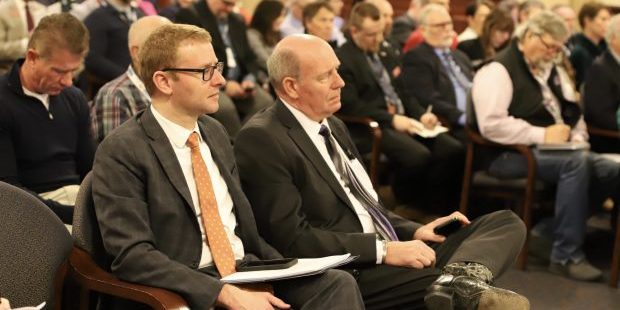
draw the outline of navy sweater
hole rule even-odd
[[[90,119],[87,101],[81,91],[74,87],[65,88],[59,95],[49,97],[49,113],[38,99],[25,95],[23,91],[19,75],[20,68],[23,63],[23,59],[16,62],[10,71],[0,78],[0,180],[29,190],[36,193],[51,191],[66,185],[79,184],[82,179],[91,170],[95,148],[90,127]],[[45,201],[50,206],[53,202]]]

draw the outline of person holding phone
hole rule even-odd
[[[340,61],[325,40],[309,35],[294,35],[285,38],[277,45],[268,63],[271,82],[279,98],[274,106],[256,114],[239,132],[234,148],[244,191],[249,199],[261,234],[285,256],[304,258],[350,253],[360,257],[352,264],[345,267],[356,279],[367,309],[414,309],[418,308],[443,309],[441,305],[450,304],[467,309],[529,309],[527,298],[516,293],[491,286],[492,280],[510,267],[517,257],[525,238],[525,226],[514,213],[505,210],[489,214],[472,221],[458,211],[424,225],[407,220],[386,209],[381,203],[362,165],[362,160],[343,123],[332,115],[340,108],[340,91],[345,84],[338,72]],[[455,218],[461,227],[449,236],[434,234],[434,228]]]

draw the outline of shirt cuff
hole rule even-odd
[[[545,141],[545,132],[546,128],[544,127],[535,127],[530,130],[530,137],[532,144],[543,144]]]
[[[376,240],[376,264],[382,264],[383,254],[383,242],[380,240]]]

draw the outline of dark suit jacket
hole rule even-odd
[[[345,192],[302,127],[282,102],[278,101],[275,105],[255,115],[238,134],[235,146],[235,152],[245,193],[251,202],[261,235],[286,256],[315,257],[348,253],[361,256],[356,262],[374,264],[376,260],[376,239],[375,234],[364,233],[360,222]],[[334,117],[329,117],[328,122],[334,136],[345,151],[360,160],[361,159],[347,132],[343,123]],[[401,240],[411,240],[415,231],[420,225],[402,218],[388,211],[388,216]]]
[[[226,76],[228,70],[226,52],[226,46],[222,38],[215,15],[212,13],[204,0],[199,0],[192,7],[180,9],[176,17],[176,23],[196,25],[205,29],[212,35],[212,43],[218,60],[225,62],[224,71],[224,76]],[[256,60],[256,56],[249,46],[247,35],[247,29],[243,17],[235,13],[231,13],[228,17],[229,35],[233,51],[237,65],[241,70],[241,78],[250,73],[261,79],[259,72],[260,68]]]
[[[457,124],[463,112],[458,109],[456,105],[456,97],[451,80],[440,59],[436,54],[433,47],[423,42],[419,46],[405,54],[403,62],[403,76],[404,88],[408,96],[415,96],[423,106],[433,105],[433,113],[447,120],[452,124]],[[466,55],[458,50],[452,50],[456,63],[470,80],[473,79],[470,62]]]
[[[342,107],[339,113],[350,115],[369,117],[380,123],[381,126],[391,128],[393,115],[388,112],[384,94],[372,71],[364,52],[356,46],[350,38],[336,53],[341,63],[338,71],[345,83],[344,87],[341,92]],[[417,119],[424,111],[415,98],[407,97],[404,92],[400,72],[401,63],[395,51],[389,46],[382,44],[379,56],[391,79],[394,87],[404,105],[406,114]]]
[[[106,251],[114,258],[111,267],[113,274],[124,280],[171,290],[181,294],[193,309],[207,309],[212,307],[223,285],[216,276],[197,271],[201,254],[202,240],[190,193],[180,166],[169,140],[148,108],[113,131],[99,146],[94,165],[93,193],[96,213]],[[275,250],[259,237],[250,206],[241,189],[233,154],[229,139],[221,125],[210,117],[202,116],[198,122],[202,136],[206,141],[233,200],[237,226],[235,233],[242,240],[246,255],[250,253],[264,259],[281,257]]]
[[[89,52],[85,60],[85,64],[87,71],[106,82],[114,79],[124,73],[131,62],[131,58],[128,48],[128,32],[131,24],[120,17],[120,12],[110,5],[105,5],[94,10],[91,14],[87,16],[84,22],[90,33]],[[137,10],[138,18],[145,15],[141,10]]]
[[[584,103],[584,116],[587,124],[600,128],[617,131],[619,130],[617,120],[617,112],[620,107],[620,65],[608,50],[595,60],[588,72],[584,85],[583,99]],[[616,152],[620,151],[620,140],[616,139],[607,139],[604,141],[597,141],[598,137],[592,137],[593,148],[605,147],[614,147],[611,149],[600,150],[607,152]]]

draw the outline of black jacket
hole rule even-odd
[[[409,97],[416,97],[423,106],[433,105],[433,113],[447,120],[453,125],[457,124],[459,119],[464,112],[457,108],[455,91],[452,82],[441,61],[431,46],[426,43],[419,44],[419,46],[405,54],[403,62],[403,80],[406,92]],[[458,50],[453,50],[452,53],[457,64],[469,79],[472,80],[471,64],[467,56],[462,52]]]
[[[338,71],[345,83],[344,87],[341,92],[341,99],[342,105],[340,114],[370,117],[384,127],[391,127],[393,117],[387,110],[387,105],[384,94],[372,71],[364,52],[356,46],[351,38],[342,46],[335,51],[341,63]],[[404,106],[406,114],[416,119],[424,113],[424,109],[420,106],[415,98],[407,97],[403,88],[401,76],[401,62],[396,51],[390,44],[382,44],[379,56],[391,79],[392,83]]]
[[[192,7],[180,9],[176,17],[176,23],[189,24],[197,26],[205,29],[211,34],[213,47],[218,60],[225,63],[223,76],[226,76],[228,71],[226,52],[226,47],[215,16],[210,10],[205,1],[198,1]],[[236,64],[240,67],[241,71],[240,80],[246,75],[252,73],[261,83],[263,78],[259,73],[260,68],[256,60],[256,56],[250,48],[247,37],[247,28],[242,16],[231,12],[227,18],[228,22],[228,30],[233,52],[235,56]]]

